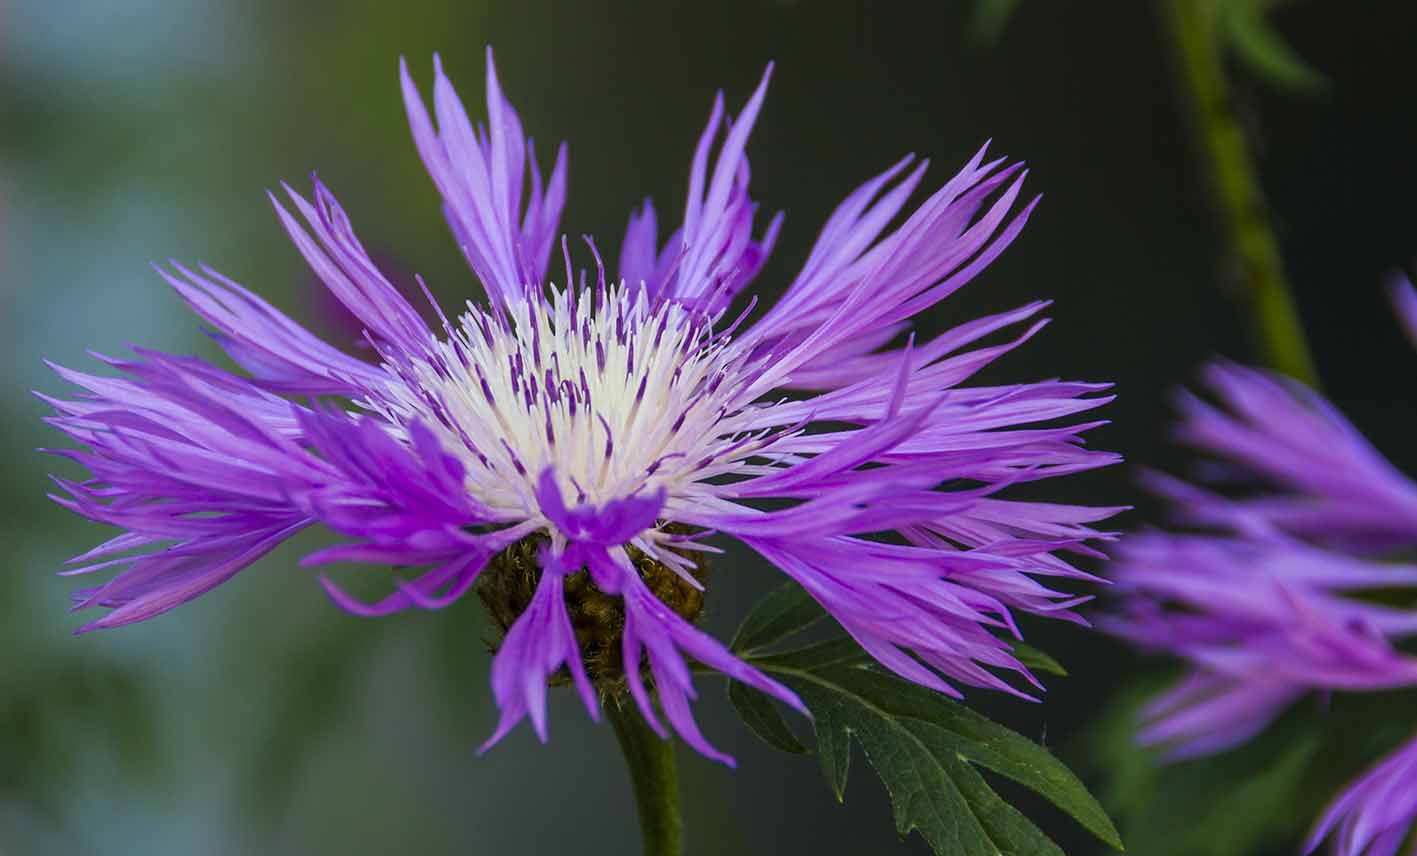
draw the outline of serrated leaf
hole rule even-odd
[[[940,694],[874,668],[872,658],[850,637],[834,638],[791,651],[767,653],[766,648],[817,623],[827,613],[799,586],[791,581],[765,597],[746,618],[732,642],[733,649],[758,668],[793,687],[812,713],[821,768],[838,801],[844,801],[853,737],[860,742],[891,795],[896,829],[903,836],[916,829],[937,853],[967,856],[1062,856],[1062,850],[1020,812],[1001,798],[973,765],[1004,775],[1040,793],[1109,845],[1121,849],[1120,838],[1106,814],[1077,778],[1045,749]],[[728,695],[741,719],[762,740],[789,753],[806,751],[769,697],[731,681]],[[1014,654],[1032,670],[1064,676],[1068,673],[1056,660],[1037,649],[1018,642]]]
[[[770,698],[758,690],[731,679],[728,683],[728,697],[739,717],[750,730],[766,743],[782,751],[795,754],[805,754],[810,751],[792,732],[778,709]]]
[[[935,851],[943,856],[995,856],[1001,849],[967,801],[956,780],[957,767],[964,766],[952,751],[938,753],[905,726],[888,716],[877,715],[872,706],[848,694],[807,681],[793,685],[813,713],[820,741],[833,742],[846,749],[851,736],[860,741],[872,766],[877,770],[890,796],[896,830],[902,837],[917,829]],[[839,791],[845,786],[844,775],[832,784]]]
[[[826,616],[825,610],[796,582],[788,581],[759,601],[744,620],[734,637],[730,648],[739,652],[762,648],[807,628]]]
[[[1326,77],[1307,64],[1273,27],[1267,15],[1275,0],[1224,0],[1217,4],[1217,19],[1218,33],[1228,48],[1257,75],[1267,82],[1280,88],[1296,91],[1312,91],[1323,88],[1328,82]]]
[[[849,774],[851,755],[851,731],[849,727],[834,727],[821,715],[815,713],[814,728],[817,740],[817,750],[822,771],[828,782],[838,803],[844,803],[846,786]]]
[[[1012,646],[1013,654],[1020,662],[1031,670],[1055,675],[1061,677],[1067,677],[1069,674],[1065,667],[1055,659],[1043,651],[1021,642],[1013,642]]]
[[[969,765],[978,765],[1025,785],[1053,803],[1106,843],[1121,850],[1120,836],[1102,808],[1072,772],[1044,748],[944,696],[896,676],[851,665],[839,643],[826,643],[798,652],[753,659],[752,663],[792,687],[812,712],[824,773],[840,799],[846,785],[850,737],[858,739],[891,795],[897,829],[902,835],[917,829],[937,854],[995,856],[1001,853],[1057,853],[1058,849],[1038,849],[1048,838],[1018,811],[1002,809],[1003,801]]]
[[[967,762],[956,760],[950,766],[954,778],[966,800],[1001,853],[1022,856],[1066,856],[1059,847],[1015,808],[1000,797]]]

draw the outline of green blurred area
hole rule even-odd
[[[46,501],[48,471],[76,472],[33,449],[61,442],[28,390],[64,393],[41,359],[92,370],[86,350],[114,353],[131,343],[215,358],[215,347],[147,265],[154,260],[206,261],[319,329],[321,303],[261,192],[285,179],[302,188],[315,168],[347,207],[365,243],[404,270],[421,272],[447,307],[479,293],[447,234],[404,124],[395,71],[401,54],[427,87],[438,50],[469,106],[480,104],[483,44],[496,46],[503,85],[547,158],[561,139],[571,142],[570,200],[562,228],[595,234],[613,255],[630,208],[650,193],[663,213],[681,206],[690,150],[719,85],[739,104],[770,58],[780,64],[751,146],[754,194],[766,210],[787,209],[785,236],[758,285],[770,298],[791,278],[832,204],[907,150],[932,158],[941,181],[985,140],[1032,165],[1031,187],[1047,197],[1023,238],[984,277],[921,321],[926,332],[1043,296],[1058,300],[1050,331],[988,372],[990,382],[1057,376],[1118,381],[1121,396],[1094,442],[1155,466],[1178,461],[1165,439],[1167,391],[1215,352],[1246,359],[1242,325],[1222,291],[1209,210],[1175,106],[1151,3],[1021,3],[990,48],[971,40],[971,4],[854,4],[829,0],[736,0],[727,3],[249,2],[206,0],[11,0],[0,12],[0,434],[5,444],[0,531],[9,559],[0,594],[0,854],[635,852],[638,836],[628,783],[607,728],[591,724],[570,697],[555,694],[549,747],[522,730],[485,757],[474,753],[494,722],[478,604],[369,622],[338,613],[296,561],[311,541],[289,545],[214,593],[147,624],[76,638],[61,563],[109,534]],[[1321,97],[1244,92],[1300,303],[1329,392],[1399,463],[1417,464],[1411,356],[1381,302],[1382,274],[1417,255],[1417,224],[1404,201],[1417,191],[1417,92],[1406,51],[1417,23],[1411,4],[1314,2],[1287,8],[1277,22],[1297,51],[1330,81]],[[683,758],[691,854],[926,852],[919,839],[897,843],[881,786],[861,775],[838,807],[811,760],[773,756],[733,720],[718,685],[705,681],[700,709],[709,737],[740,758],[738,772]],[[1132,684],[1136,666],[1118,647],[1073,628],[1038,627],[1030,639],[1069,665],[1043,707],[973,695],[1002,722],[1065,747],[1093,721],[1107,696]],[[726,633],[774,575],[742,551],[729,551],[716,575],[707,622]],[[1122,468],[1049,487],[1073,502],[1143,503]],[[352,586],[380,581],[377,569],[337,569]]]

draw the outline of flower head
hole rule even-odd
[[[1144,708],[1140,741],[1163,747],[1171,759],[1209,755],[1247,741],[1306,693],[1376,691],[1417,685],[1417,659],[1394,644],[1417,633],[1417,611],[1383,604],[1366,592],[1417,588],[1417,564],[1391,561],[1385,554],[1417,545],[1417,485],[1392,466],[1335,408],[1312,391],[1279,376],[1226,363],[1210,365],[1204,377],[1222,406],[1183,394],[1180,438],[1219,459],[1210,470],[1240,494],[1233,497],[1162,475],[1150,475],[1149,484],[1171,502],[1190,532],[1146,532],[1125,539],[1111,568],[1124,607],[1103,626],[1146,648],[1180,657],[1189,664],[1187,676]],[[1315,834],[1311,850],[1343,816],[1337,851],[1345,856],[1395,854],[1417,809],[1413,775],[1414,751],[1410,746],[1374,768],[1337,802]],[[1392,291],[1400,316],[1409,329],[1417,329],[1417,296],[1405,282]]]
[[[766,93],[767,76],[731,123],[720,95],[694,154],[683,221],[663,244],[651,203],[632,214],[613,277],[591,242],[593,270],[573,271],[569,242],[560,240],[563,280],[549,273],[566,185],[565,147],[545,179],[488,54],[486,127],[473,125],[441,67],[436,68],[431,116],[405,66],[402,87],[415,144],[441,196],[452,233],[488,298],[431,328],[366,253],[333,195],[316,179],[311,200],[287,186],[275,212],[316,276],[364,327],[373,360],[359,359],[321,341],[252,292],[208,268],[172,264],[159,272],[206,323],[244,376],[195,359],[138,350],[134,359],[109,359],[121,379],[57,369],[88,393],[72,401],[53,400],[54,423],[84,447],[61,452],[90,469],[89,481],[58,479],[68,508],[125,531],[75,560],[77,575],[119,566],[109,581],[77,594],[78,606],[113,610],[83,629],[112,627],[152,617],[219,585],[300,529],[317,524],[345,537],[303,563],[359,562],[421,569],[369,604],[324,581],[335,603],[362,616],[447,605],[475,588],[505,632],[491,671],[502,717],[491,743],[527,716],[544,739],[547,682],[572,682],[593,717],[603,690],[624,688],[661,735],[668,725],[701,752],[720,759],[693,721],[689,657],[800,708],[794,693],[738,659],[693,623],[703,605],[703,561],[715,533],[738,538],[803,586],[886,668],[945,693],[964,683],[1020,693],[999,671],[1031,677],[1001,636],[1017,632],[1014,610],[1079,620],[1070,609],[1083,599],[1044,584],[1049,577],[1089,578],[1056,554],[1086,551],[1108,509],[1004,500],[1006,486],[1102,466],[1116,456],[1084,449],[1079,434],[1098,423],[1066,424],[1067,418],[1106,403],[1105,385],[1057,381],[1005,386],[963,386],[975,372],[1037,333],[1044,302],[963,324],[923,344],[907,333],[912,317],[963,287],[1015,239],[1034,203],[1011,215],[1022,188],[1022,168],[979,155],[892,229],[925,173],[907,157],[848,196],[828,220],[804,266],[775,306],[748,324],[756,298],[729,312],[771,251],[781,215],[759,229],[744,149]],[[986,335],[1027,322],[1013,341],[974,348]]]

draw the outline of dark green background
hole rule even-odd
[[[788,212],[783,238],[758,287],[771,296],[791,277],[832,204],[907,150],[932,158],[938,183],[984,141],[1031,164],[1030,188],[1047,196],[1021,240],[979,280],[921,320],[924,332],[1043,296],[1057,299],[1053,327],[989,371],[992,382],[1063,376],[1116,381],[1120,397],[1094,442],[1155,466],[1181,461],[1167,441],[1167,392],[1211,355],[1249,356],[1243,319],[1226,294],[1212,216],[1174,97],[1153,2],[1024,2],[995,48],[970,41],[968,3],[727,2],[723,3],[214,2],[12,0],[0,10],[0,429],[6,443],[0,535],[10,560],[0,583],[0,853],[633,853],[638,842],[629,789],[608,729],[592,725],[569,695],[554,696],[550,746],[521,730],[484,758],[473,753],[494,722],[477,604],[371,622],[338,614],[295,562],[303,545],[281,551],[215,593],[151,623],[75,639],[59,563],[106,535],[45,501],[47,460],[31,450],[57,441],[27,390],[62,391],[40,358],[86,367],[85,348],[114,352],[129,342],[213,356],[195,321],[146,266],[151,259],[205,260],[307,320],[317,308],[307,279],[260,191],[317,170],[342,198],[367,245],[426,277],[447,304],[479,291],[449,240],[403,122],[395,63],[404,54],[426,88],[437,49],[469,105],[480,103],[483,44],[496,45],[503,85],[546,155],[560,138],[571,141],[570,199],[562,226],[617,248],[627,212],[648,192],[666,213],[681,206],[690,150],[719,85],[739,105],[769,58],[780,64],[750,148],[755,199]],[[1417,3],[1310,0],[1287,5],[1276,25],[1332,84],[1317,97],[1282,95],[1241,79],[1238,106],[1253,126],[1281,240],[1328,392],[1398,462],[1417,463],[1414,357],[1392,323],[1380,288],[1386,274],[1417,257],[1417,80],[1411,62]],[[897,844],[883,791],[861,762],[841,808],[810,760],[774,755],[733,721],[717,685],[705,680],[699,711],[710,737],[741,760],[738,772],[683,757],[691,854],[925,852],[920,840]],[[1133,682],[1136,664],[1117,647],[1070,627],[1033,633],[1073,669],[1040,707],[973,695],[990,713],[1065,750],[1116,689]],[[720,562],[710,603],[710,627],[726,633],[773,574],[737,551]],[[1050,497],[1106,504],[1140,502],[1127,468],[1047,486]],[[1039,821],[1081,853],[1093,845],[1046,809]]]

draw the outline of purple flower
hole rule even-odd
[[[1184,658],[1193,668],[1186,678],[1145,707],[1141,741],[1166,747],[1169,758],[1197,757],[1229,748],[1252,737],[1299,697],[1312,690],[1364,691],[1417,685],[1417,659],[1395,651],[1390,640],[1417,633],[1417,612],[1363,602],[1351,596],[1361,590],[1417,585],[1417,565],[1380,563],[1310,546],[1283,536],[1142,533],[1124,540],[1113,564],[1125,611],[1103,625],[1145,648]]]
[[[1103,626],[1145,648],[1179,657],[1190,665],[1187,676],[1144,708],[1139,740],[1162,747],[1170,759],[1197,757],[1228,749],[1251,738],[1294,702],[1311,691],[1365,692],[1417,685],[1417,658],[1399,651],[1393,643],[1417,633],[1417,611],[1386,606],[1363,597],[1364,590],[1417,587],[1417,564],[1388,561],[1381,554],[1417,545],[1417,486],[1385,460],[1333,406],[1311,391],[1282,377],[1226,363],[1209,365],[1204,375],[1220,406],[1188,394],[1181,397],[1181,438],[1218,459],[1209,472],[1239,492],[1238,499],[1155,473],[1147,478],[1153,489],[1172,502],[1188,533],[1146,532],[1125,539],[1112,566],[1123,609]],[[1413,770],[1417,754],[1410,746],[1371,771],[1336,804],[1316,833],[1310,849],[1345,815],[1338,852],[1355,856],[1395,853],[1417,808]],[[1417,325],[1417,295],[1405,282],[1392,291],[1401,317],[1410,329]],[[1392,797],[1403,780],[1407,791],[1402,802]]]
[[[1306,843],[1305,853],[1312,853],[1323,839],[1336,830],[1334,849],[1336,856],[1395,856],[1408,835],[1417,816],[1417,740],[1411,740],[1379,762],[1346,788],[1328,808]]]
[[[1044,302],[963,324],[922,344],[908,334],[912,317],[964,286],[1016,238],[1034,204],[1010,216],[1022,188],[1022,166],[977,156],[892,229],[925,173],[907,157],[848,196],[827,221],[804,266],[776,306],[747,324],[757,298],[728,313],[772,249],[781,215],[759,230],[744,149],[765,95],[767,76],[731,123],[720,94],[694,154],[683,221],[662,245],[651,204],[631,216],[616,278],[608,277],[593,243],[594,275],[574,274],[564,237],[565,279],[553,285],[549,269],[567,181],[564,146],[546,179],[500,86],[488,53],[486,126],[475,126],[438,66],[431,115],[405,67],[401,79],[414,141],[439,192],[452,233],[488,298],[433,330],[371,260],[331,192],[316,180],[312,200],[286,186],[287,202],[271,197],[282,224],[324,286],[359,320],[376,360],[365,362],[324,343],[252,292],[204,266],[159,269],[246,374],[239,376],[199,360],[137,349],[134,359],[105,359],[123,378],[57,370],[87,392],[73,401],[53,400],[53,423],[83,446],[62,452],[93,473],[83,483],[57,478],[66,507],[124,532],[74,560],[73,575],[120,568],[107,582],[76,594],[77,606],[113,610],[82,629],[113,627],[153,617],[219,585],[303,527],[321,525],[345,540],[304,558],[304,565],[356,562],[403,568],[382,600],[365,604],[324,580],[335,603],[362,616],[445,606],[474,588],[506,632],[492,667],[492,689],[503,715],[490,744],[527,716],[544,740],[547,682],[573,682],[593,718],[602,692],[626,690],[661,735],[660,715],[697,750],[720,760],[693,721],[690,657],[800,708],[795,694],[738,659],[692,623],[703,603],[702,561],[715,532],[740,539],[804,587],[885,667],[940,692],[958,694],[954,682],[1021,693],[1000,672],[1032,677],[1010,651],[1016,610],[1081,621],[1071,609],[1084,599],[1045,584],[1051,578],[1091,579],[1057,555],[1109,536],[1089,527],[1115,510],[1002,499],[1006,486],[1108,465],[1116,456],[1083,448],[1079,435],[1099,423],[1067,424],[1067,418],[1106,403],[1105,385],[1052,380],[1011,386],[963,386],[979,370],[1037,333]],[[1027,323],[1013,341],[976,347],[990,333]]]

